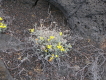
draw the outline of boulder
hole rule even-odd
[[[2,61],[1,59],[0,61],[0,80],[14,80],[7,69],[6,68],[3,62]]]
[[[52,4],[57,7],[62,11],[66,18],[70,28],[74,31],[75,35],[76,33],[79,34],[84,37],[90,38],[96,41],[101,41],[105,39],[106,35],[106,0],[46,0],[48,1]]]

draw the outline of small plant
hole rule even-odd
[[[38,46],[36,47],[40,48],[38,50],[40,51],[41,55],[39,55],[45,57],[46,60],[51,61],[55,59],[61,57],[59,56],[64,56],[64,54],[68,52],[70,48],[72,48],[71,44],[69,43],[66,42],[68,41],[64,38],[65,34],[64,36],[63,32],[59,32],[55,30],[50,30],[46,28],[42,28],[38,29],[30,29],[28,30],[32,33],[31,34],[30,40],[35,43],[33,44]],[[37,37],[32,37],[35,36]]]
[[[1,17],[0,17],[0,32],[5,32],[6,28],[7,30],[7,26],[8,25],[4,24],[3,18]]]

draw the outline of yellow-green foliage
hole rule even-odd
[[[5,23],[4,25],[3,19],[4,18],[0,17],[0,32],[2,32],[6,30],[7,29],[7,25]]]
[[[61,32],[59,32],[55,30],[50,30],[46,28],[47,29],[40,28],[42,29],[38,29],[36,30],[35,28],[32,32],[32,29],[29,29],[31,33],[31,35],[30,40],[34,42],[34,44],[38,46],[39,50],[45,58],[46,59],[49,61],[51,61],[55,59],[56,58],[58,58],[66,53],[71,49],[69,48],[73,48],[72,47],[70,43],[67,43],[67,41],[64,37],[65,35]],[[36,36],[37,37],[32,37],[32,36]]]

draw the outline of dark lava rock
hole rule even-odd
[[[101,0],[104,2],[106,2],[106,0]]]
[[[66,17],[70,27],[74,32],[75,33],[77,33],[78,35],[78,33],[84,37],[90,38],[96,41],[102,41],[106,36],[106,2],[105,4],[106,0],[46,0],[48,1],[57,7],[63,12]]]
[[[6,68],[3,62],[2,61],[1,59],[0,61],[0,80],[14,80],[7,69]]]

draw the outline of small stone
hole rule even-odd
[[[80,68],[77,64],[76,66],[75,64],[74,69],[76,71],[80,70]]]

